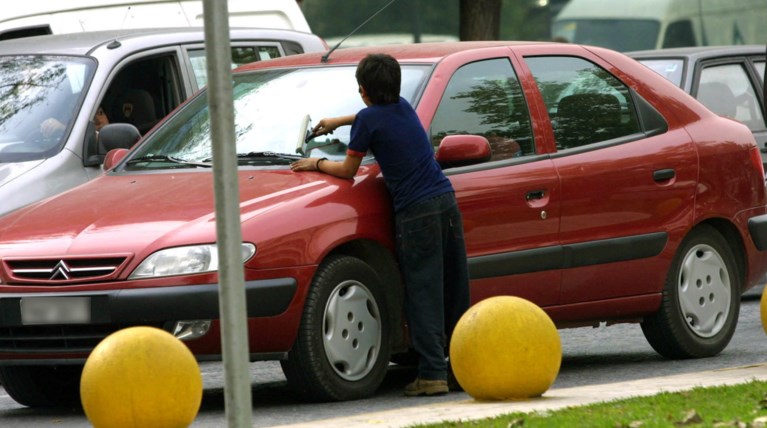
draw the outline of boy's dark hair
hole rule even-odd
[[[364,88],[370,100],[374,104],[388,104],[398,102],[400,93],[401,79],[401,72],[399,63],[392,56],[385,54],[369,54],[359,62],[355,75],[358,83]]]

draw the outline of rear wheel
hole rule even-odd
[[[48,407],[79,406],[79,384],[83,366],[0,366],[0,384],[2,384],[9,396],[19,403],[29,407]]]
[[[713,227],[704,225],[696,228],[684,239],[673,261],[667,278],[660,310],[655,314],[646,318],[641,324],[644,335],[655,351],[668,358],[698,358],[716,355],[726,347],[735,331],[739,314],[741,282],[735,257],[724,237]]]
[[[296,341],[286,360],[280,362],[290,386],[304,399],[315,401],[347,400],[369,397],[379,387],[386,373],[390,354],[388,309],[380,280],[372,268],[359,259],[348,256],[331,256],[319,268],[307,297]]]

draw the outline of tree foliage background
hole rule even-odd
[[[356,34],[409,33],[450,35],[459,38],[460,24],[460,0],[397,0],[359,30]],[[390,0],[302,0],[302,9],[313,32],[324,38],[344,37],[386,4]],[[499,40],[550,40],[549,26],[552,10],[548,5],[540,7],[541,0],[501,0],[501,10]]]

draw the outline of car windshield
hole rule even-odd
[[[0,163],[26,161],[47,158],[60,151],[71,129],[76,113],[80,108],[85,89],[89,84],[95,68],[95,63],[89,59],[57,56],[1,56],[0,61]]]
[[[655,20],[625,19],[572,19],[556,21],[553,25],[552,32],[554,37],[561,38],[573,43],[600,46],[624,52],[628,51],[654,49],[657,42],[660,27],[660,23]]]
[[[350,135],[350,126],[341,127],[330,134],[314,138],[306,146],[306,129],[310,129],[322,118],[353,114],[365,107],[359,94],[355,76],[356,66],[336,66],[267,70],[234,74],[233,86],[236,149],[240,165],[263,167],[274,165],[286,165],[297,157],[323,157],[339,159],[344,158]],[[142,143],[127,160],[126,168],[132,170],[168,168],[195,168],[211,162],[212,148],[207,97],[205,91],[195,98]],[[420,65],[402,66],[401,95],[413,104],[430,70],[430,66]]]

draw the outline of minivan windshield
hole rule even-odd
[[[656,20],[642,19],[562,19],[554,22],[552,28],[552,36],[567,42],[604,47],[623,52],[629,51],[655,49],[660,29],[660,22]]]
[[[308,146],[304,146],[307,131],[323,118],[353,114],[365,107],[359,94],[355,76],[356,66],[329,66],[289,69],[276,69],[234,74],[233,87],[236,150],[240,164],[261,167],[276,165],[284,166],[298,157],[322,157],[340,159],[345,156],[350,137],[350,126],[341,127],[330,134],[312,139]],[[212,148],[207,93],[203,92],[149,136],[132,154],[125,164],[128,170],[205,167],[212,161]],[[402,66],[401,96],[413,104],[430,70],[430,66],[420,65]]]
[[[0,163],[27,161],[48,158],[60,151],[72,127],[76,113],[80,108],[85,91],[91,81],[96,65],[92,60],[78,57],[48,56],[0,56]]]

